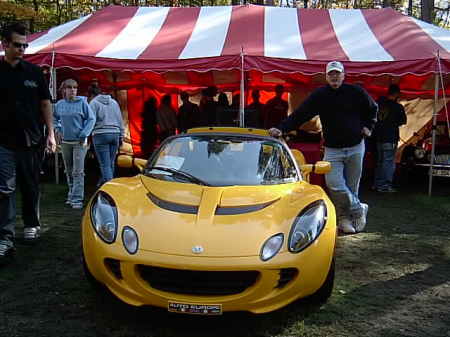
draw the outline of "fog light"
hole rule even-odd
[[[128,253],[133,254],[137,253],[138,247],[138,238],[137,234],[134,229],[130,228],[132,227],[125,226],[122,233],[122,238],[123,244]]]

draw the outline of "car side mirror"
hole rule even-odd
[[[117,163],[118,167],[123,168],[136,168],[141,172],[143,172],[147,162],[147,160],[139,158],[136,158],[129,155],[119,155],[117,158]]]
[[[300,165],[300,168],[303,175],[309,175],[310,173],[323,174],[330,172],[331,168],[331,163],[327,161],[319,161],[314,164],[308,164]]]

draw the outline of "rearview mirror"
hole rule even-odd
[[[117,158],[117,163],[118,167],[123,168],[135,168],[142,172],[146,166],[147,160],[139,158],[136,158],[129,155],[119,155]]]

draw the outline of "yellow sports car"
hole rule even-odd
[[[137,176],[115,179],[103,185],[91,199],[82,220],[82,237],[85,272],[88,278],[105,286],[122,301],[135,306],[148,305],[162,307],[172,312],[208,315],[217,315],[227,311],[270,312],[311,294],[313,299],[325,301],[332,292],[334,277],[334,255],[336,236],[336,220],[334,206],[321,188],[308,183],[307,176],[312,172],[322,174],[329,171],[331,164],[322,161],[307,165],[299,151],[289,149],[284,142],[268,136],[265,130],[234,128],[197,128],[180,135],[166,139]]]

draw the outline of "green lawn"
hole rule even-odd
[[[395,337],[399,336],[450,337],[450,180],[436,181],[434,194],[431,198],[426,195],[427,184],[403,186],[397,194],[377,194],[362,186],[361,199],[370,205],[367,232],[356,235],[338,237],[336,282],[334,292],[329,301],[320,308],[299,302],[271,314],[257,316],[244,313],[236,313],[210,318],[168,314],[162,309],[130,307],[107,295],[97,294],[84,279],[80,262],[80,232],[79,227],[81,212],[64,206],[65,186],[47,183],[43,185],[42,217],[45,233],[37,246],[26,246],[18,242],[16,261],[0,270],[0,336],[65,337],[109,336],[113,337],[188,336],[296,336]]]

